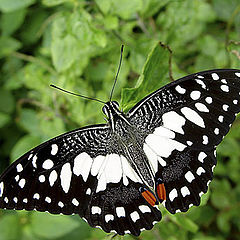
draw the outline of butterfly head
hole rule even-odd
[[[119,109],[119,105],[118,102],[114,101],[108,101],[110,102],[106,102],[102,109],[103,112],[108,118],[109,119],[113,118],[113,116],[119,113],[121,113]]]

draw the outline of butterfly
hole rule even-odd
[[[137,236],[145,229],[149,230],[163,218],[157,204],[162,204],[170,213],[185,212],[193,205],[199,205],[202,194],[207,192],[209,184],[213,177],[213,170],[216,164],[216,147],[227,133],[237,114],[240,110],[240,70],[228,69],[220,69],[201,72],[184,77],[165,86],[145,97],[126,113],[121,111],[117,102],[113,101],[106,102],[102,109],[108,120],[106,124],[87,126],[64,134],[54,138],[38,146],[25,154],[12,164],[0,177],[0,208],[6,209],[46,211],[53,214],[78,214],[93,227],[99,227],[108,233],[113,232],[121,235],[130,234]]]

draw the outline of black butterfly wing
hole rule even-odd
[[[216,164],[215,148],[227,133],[237,114],[240,110],[240,70],[221,69],[201,72],[182,78],[167,85],[146,97],[130,110],[128,114],[133,124],[137,125],[139,129],[146,132],[143,148],[149,160],[152,165],[158,165],[158,169],[156,172],[156,179],[161,179],[164,184],[166,192],[166,200],[164,203],[167,209],[172,213],[179,211],[187,211],[191,205],[199,205],[200,201],[200,196],[207,191],[207,187],[213,176],[213,169]]]
[[[142,230],[152,228],[155,221],[159,221],[161,217],[160,211],[146,202],[139,191],[139,189],[142,185],[141,181],[135,173],[124,156],[120,154],[118,147],[113,137],[108,125],[96,125],[83,128],[67,133],[48,141],[28,152],[11,165],[0,177],[0,208],[21,210],[20,209],[30,210],[47,211],[54,214],[78,214],[86,220],[90,225],[94,227],[98,226],[107,232],[113,231],[119,234],[131,233],[138,236]]]

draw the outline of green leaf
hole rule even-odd
[[[11,161],[12,162],[19,158],[21,156],[28,151],[40,144],[41,142],[40,138],[35,136],[29,135],[25,135],[24,137],[20,138],[14,146],[10,155]]]
[[[157,43],[149,55],[144,67],[143,71],[141,75],[138,80],[136,88],[125,88],[122,90],[121,101],[121,105],[125,111],[133,106],[145,96],[150,93],[158,89],[169,81],[169,56],[170,54],[167,48],[161,43]]]
[[[63,120],[58,117],[53,116],[55,117],[50,121],[51,120],[47,121],[45,119],[41,118],[41,122],[39,127],[42,134],[46,139],[46,140],[48,139],[64,133],[66,131],[65,126]]]
[[[111,12],[119,16],[124,19],[129,19],[136,18],[137,12],[141,9],[143,5],[143,1],[141,0],[130,0],[132,1],[126,0],[121,0],[121,4],[118,3],[120,2],[113,0],[111,0]]]
[[[226,192],[225,192],[220,189],[216,189],[216,190],[212,192],[211,201],[214,207],[215,207],[219,209],[226,208],[231,206],[231,200]]]
[[[25,8],[31,5],[37,1],[35,0],[0,0],[0,10],[4,12],[10,12],[23,8]]]
[[[79,223],[69,216],[49,215],[51,214],[46,213],[34,212],[31,216],[31,223],[30,223],[33,233],[37,236],[43,238],[49,239],[53,239],[61,237],[69,233],[75,229],[80,226],[80,221],[79,219]]]
[[[37,112],[31,109],[21,109],[21,115],[20,113],[19,123],[27,132],[31,133],[36,136],[39,136],[39,132],[40,130],[39,128],[40,122],[37,116]]]
[[[144,0],[144,3],[142,8],[141,11],[143,14],[145,18],[152,16],[158,12],[161,8],[167,5],[170,1],[171,0],[160,0],[162,1],[156,0]]]
[[[1,17],[0,26],[1,24],[2,34],[4,36],[8,36],[15,32],[22,24],[26,15],[27,12],[25,8],[11,12],[7,13],[3,13]]]
[[[0,58],[4,57],[11,54],[13,52],[17,50],[21,47],[21,43],[17,40],[11,37],[2,36],[1,38],[0,36],[0,46],[3,46],[0,49]]]
[[[12,240],[19,239],[19,236],[21,236],[21,227],[19,219],[17,214],[8,214],[10,215],[1,216],[0,221],[0,240]]]
[[[225,233],[229,233],[229,232],[231,229],[231,222],[230,224],[231,213],[229,212],[222,212],[222,213],[218,215],[217,220],[217,225],[220,230]]]
[[[9,123],[11,119],[9,115],[5,113],[0,112],[0,128],[4,127],[7,123]]]
[[[73,64],[77,57],[78,48],[77,47],[77,42],[76,38],[71,35],[68,34],[63,38],[62,39],[58,38],[53,41],[52,44],[51,48],[53,63],[55,67],[58,72],[61,72],[66,70]]]
[[[49,7],[58,5],[69,2],[70,3],[74,2],[71,0],[42,0],[42,3],[47,6],[51,6]]]
[[[181,214],[177,215],[179,214],[172,216],[171,219],[184,229],[186,229],[188,231],[195,233],[198,231],[198,225],[196,224],[189,218]]]
[[[99,46],[103,48],[106,47],[107,43],[107,40],[105,32],[97,29],[94,29],[93,32],[94,33],[93,37],[94,35],[93,39],[94,43],[95,43]]]
[[[25,31],[21,32],[21,36],[22,40],[25,44],[30,44],[34,43],[40,38],[39,31],[44,24],[46,19],[47,19],[48,15],[47,11],[45,9],[41,9],[35,8],[37,9],[32,10],[31,15],[31,23],[26,25],[26,23],[22,26],[24,26],[26,27]],[[26,22],[28,19],[27,17]]]
[[[239,145],[237,140],[233,138],[227,138],[223,140],[223,141],[218,148],[218,151],[217,151],[220,155],[225,156],[232,156],[238,154],[236,155],[240,155],[240,150]]]
[[[96,3],[100,9],[104,14],[107,14],[111,7],[111,0],[95,0]]]
[[[5,91],[7,90],[0,89],[0,111],[6,113],[10,114],[13,113],[13,112],[15,108],[15,100],[11,92],[9,91]]]
[[[104,25],[106,29],[112,30],[117,29],[119,25],[119,21],[117,17],[115,16],[107,15],[104,19]]]
[[[239,0],[230,0],[232,1],[226,0],[213,0],[213,8],[216,12],[219,19],[222,20],[229,20],[229,19],[232,15],[234,11],[239,5]]]
[[[203,194],[203,196],[201,198],[201,206],[202,206],[206,205],[209,199],[210,195],[210,190],[207,190],[209,191],[205,194]]]

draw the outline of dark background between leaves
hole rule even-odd
[[[138,100],[153,90],[170,81],[169,73],[175,79],[191,73],[214,68],[240,68],[240,0],[234,0],[130,0],[93,0],[0,0],[0,72],[0,172],[4,170],[9,163],[31,148],[50,138],[75,128],[91,124],[104,122],[100,104],[64,94],[50,88],[48,84],[55,84],[69,90],[104,100],[108,99],[119,60],[119,52],[121,44],[125,44],[123,63],[113,99],[120,101],[124,110],[128,109]],[[210,186],[209,192],[202,197],[201,207],[193,207],[185,214],[170,215],[161,207],[164,217],[151,231],[144,231],[138,239],[177,240],[185,239],[204,240],[240,239],[240,126],[239,118],[233,125],[231,131],[218,148],[218,164],[214,172],[215,177]],[[77,216],[56,216],[44,213],[0,210],[0,240],[30,240],[34,239],[77,240],[111,239],[108,235],[98,229],[92,229]],[[170,53],[168,49],[157,43],[161,41],[172,49],[171,68],[169,64]],[[136,239],[126,235],[123,239]],[[123,89],[134,87],[137,83],[137,89]]]

